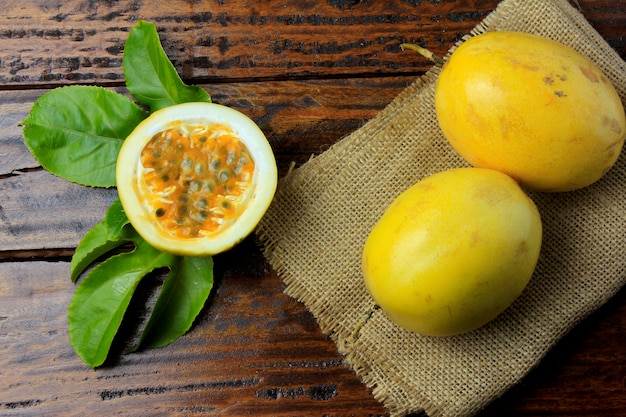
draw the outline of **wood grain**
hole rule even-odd
[[[123,82],[121,66],[124,42],[132,25],[141,18],[157,23],[164,47],[183,78],[190,80],[219,80],[298,77],[319,77],[373,74],[395,74],[424,72],[431,64],[411,53],[400,53],[399,45],[404,42],[418,43],[441,55],[497,6],[499,0],[453,1],[305,1],[293,2],[223,1],[215,0],[202,2],[179,0],[160,2],[67,0],[62,2],[6,0],[0,20],[0,84],[6,87],[41,84],[90,83],[107,84]],[[577,4],[585,16],[620,53],[625,57],[624,4],[613,1],[577,0]]]
[[[230,0],[149,2],[132,0],[4,0],[0,18],[0,282],[0,416],[98,415],[213,416],[385,416],[389,414],[345,364],[332,341],[325,337],[303,305],[283,294],[281,280],[265,261],[252,236],[236,248],[216,257],[216,288],[190,333],[163,349],[128,353],[129,344],[121,338],[105,367],[96,371],[87,368],[72,351],[67,334],[67,308],[76,286],[69,281],[69,260],[78,241],[102,216],[116,192],[72,185],[43,171],[25,147],[19,122],[25,118],[35,100],[55,86],[98,83],[125,94],[121,64],[124,42],[132,25],[140,18],[156,22],[166,52],[186,81],[205,87],[216,102],[241,110],[261,126],[276,154],[281,177],[293,163],[300,165],[366,123],[431,65],[422,58],[398,51],[400,42],[416,42],[441,55],[498,5],[499,0],[304,0],[285,2]],[[623,416],[626,411],[626,290],[622,290],[607,304],[568,334],[524,380],[480,413],[478,417]],[[626,2],[610,0],[576,0],[582,13],[619,54],[626,58]],[[157,275],[147,278],[130,310],[133,316],[123,324],[123,336],[133,340],[162,277]]]
[[[391,101],[401,90],[414,80],[413,76],[330,80],[274,81],[204,85],[214,101],[234,108],[250,116],[263,130],[275,151],[280,175],[284,175],[292,163],[300,164],[327,149],[338,140],[357,129]],[[0,252],[1,258],[15,256],[15,250],[74,248],[85,233],[101,220],[108,206],[117,195],[114,189],[89,188],[68,182],[40,169],[35,169],[38,165],[24,144],[18,122],[24,119],[36,99],[43,93],[39,90],[0,92],[0,113],[8,116],[0,121],[5,125],[6,136],[0,137],[0,146],[6,157],[0,158]],[[125,95],[124,89],[118,88],[113,90]]]
[[[191,332],[167,348],[124,354],[127,345],[119,344],[107,366],[97,371],[89,370],[74,354],[67,337],[66,311],[74,289],[68,278],[68,262],[0,262],[0,378],[3,388],[0,392],[0,416],[91,415],[92,409],[133,416],[156,415],[292,416],[297,415],[323,416],[388,415],[353,373],[344,366],[334,344],[320,332],[314,320],[301,304],[283,294],[281,282],[257,250],[250,238],[240,246],[216,258],[216,288]],[[562,416],[621,416],[626,406],[624,391],[626,360],[623,337],[626,326],[626,290],[622,292],[563,339],[528,377],[481,413],[479,417],[541,417],[547,415]],[[124,327],[124,334],[129,337],[136,329],[136,320],[129,320]],[[138,299],[131,311],[139,315],[143,312]]]
[[[335,415],[348,415],[357,408],[365,413],[383,415],[385,410],[371,396],[355,375],[343,365],[332,342],[322,335],[313,319],[299,303],[282,294],[279,279],[270,272],[262,257],[245,244],[248,250],[238,250],[236,257],[248,266],[244,269],[219,269],[215,291],[193,331],[173,345],[162,349],[122,355],[117,351],[107,366],[97,371],[88,370],[74,353],[67,337],[66,313],[74,288],[68,277],[69,267],[67,262],[0,263],[0,318],[2,327],[0,364],[2,387],[0,391],[0,416],[87,416],[98,410],[133,416],[186,415],[298,415],[300,409],[334,410]],[[228,265],[230,260],[222,258],[220,265]],[[133,332],[131,323],[125,331]]]
[[[548,415],[555,416],[623,416],[626,410],[626,352],[623,342],[626,331],[626,288],[624,288],[605,305],[580,324],[560,341],[547,355],[536,369],[503,396],[480,413],[480,417],[540,417]]]

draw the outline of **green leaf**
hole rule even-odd
[[[150,107],[153,112],[165,107],[186,102],[211,102],[209,94],[198,86],[189,86],[183,83],[175,68],[163,50],[154,24],[141,20],[132,29],[125,43],[123,59],[123,69],[128,90],[139,102]]]
[[[163,267],[173,268],[178,261],[178,256],[159,251],[150,246],[142,239],[138,237],[134,240],[137,246],[134,251],[113,256],[104,261],[93,269],[78,286],[68,308],[68,316],[70,341],[79,357],[89,366],[94,368],[103,364],[106,359],[114,338],[117,332],[134,293],[141,279],[150,272]]]
[[[23,132],[26,146],[41,165],[50,172],[69,181],[88,186],[105,187],[115,186],[115,166],[118,153],[123,141],[139,122],[148,114],[125,96],[100,87],[88,86],[71,86],[55,89],[45,94],[36,101],[26,119],[19,124],[24,126]]]
[[[124,233],[125,229],[124,227],[130,223],[124,212],[119,198],[117,198],[108,209],[104,219],[93,228],[87,232],[79,244],[72,258],[70,268],[72,282],[76,282],[80,274],[90,265],[100,257],[115,248],[120,246],[129,240],[128,233]]]
[[[102,365],[105,361],[134,294],[143,277],[156,269],[168,268],[169,272],[149,319],[140,338],[140,346],[159,347],[170,343],[189,330],[212,290],[213,282],[213,258],[184,258],[155,249],[142,239],[129,222],[118,198],[108,209],[104,219],[85,235],[78,246],[71,262],[71,280],[76,283],[85,270],[114,249],[129,242],[134,243],[134,250],[111,256],[91,269],[79,283],[68,309],[69,333],[71,343],[79,357],[92,368]],[[149,114],[129,98],[103,88],[91,86],[71,86],[53,90],[36,101],[26,119],[22,123],[25,143],[33,155],[46,170],[69,181],[89,186],[114,187],[117,157],[124,140]],[[167,106],[194,101],[210,102],[210,95],[200,87],[184,85],[162,48],[154,25],[141,20],[132,30],[125,45],[123,67],[129,91],[137,101],[155,111]]]
[[[213,285],[213,261],[211,257],[180,257],[157,250],[144,241],[131,226],[119,199],[116,199],[108,209],[104,219],[86,234],[72,258],[71,269],[72,280],[76,281],[84,269],[112,249],[128,242],[133,242],[136,246],[134,251],[110,257],[92,269],[78,286],[68,310],[70,341],[76,352],[86,364],[93,368],[102,365],[106,359],[137,286],[143,277],[156,269],[166,267],[170,271],[162,287],[149,319],[140,337],[139,347],[155,348],[164,346],[174,341],[188,331],[207,300]]]
[[[211,257],[183,257],[166,279],[160,294],[154,307],[149,320],[142,334],[138,347],[156,348],[164,346],[172,342],[187,332],[202,309],[213,287],[213,261]]]

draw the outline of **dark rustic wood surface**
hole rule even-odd
[[[300,303],[282,294],[283,284],[256,247],[253,236],[231,251],[216,257],[216,287],[191,332],[166,348],[127,354],[120,342],[106,366],[95,371],[86,367],[74,354],[67,337],[67,308],[75,287],[69,280],[69,260],[82,235],[99,221],[116,191],[95,189],[70,184],[43,171],[26,150],[19,126],[38,96],[60,85],[100,84],[123,92],[122,49],[130,28],[139,18],[156,22],[167,54],[186,81],[203,85],[215,101],[236,108],[252,117],[267,135],[276,154],[282,176],[292,161],[299,165],[365,123],[430,66],[425,60],[398,50],[401,42],[418,42],[440,55],[496,7],[498,0],[453,1],[364,1],[186,1],[144,2],[133,0],[4,0],[0,17],[0,312],[0,416],[98,415],[345,416],[386,416],[388,412],[343,362],[333,343],[320,332],[313,318]],[[527,377],[479,415],[483,417],[508,416],[626,416],[626,290],[621,292],[567,335]],[[621,56],[626,57],[626,1],[577,0],[579,9]],[[122,331],[132,337],[133,324],[127,323]],[[132,308],[139,309],[147,295]]]

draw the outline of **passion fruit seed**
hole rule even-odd
[[[174,237],[187,238],[206,236],[224,229],[237,218],[238,208],[244,206],[250,194],[255,164],[248,149],[226,125],[191,125],[181,124],[173,128],[169,128],[154,135],[141,152],[141,167],[143,175],[138,176],[138,191],[148,206],[147,213],[154,213],[154,219],[164,231]]]

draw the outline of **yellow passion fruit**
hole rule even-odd
[[[615,163],[623,146],[626,135],[626,116],[619,96],[608,78],[589,58],[562,44],[533,34],[503,31],[485,33],[468,39],[453,52],[438,77],[435,89],[435,104],[438,121],[443,133],[458,153],[474,166],[498,170],[512,176],[526,188],[547,192],[558,192],[575,190],[592,184],[601,178]]]
[[[117,159],[116,178],[119,197],[131,224],[146,241],[160,250],[187,256],[201,256],[214,255],[230,248],[246,237],[254,229],[272,201],[277,186],[277,170],[273,152],[263,133],[253,121],[236,110],[213,103],[186,103],[165,108],[155,112],[136,127],[124,142]]]
[[[366,240],[362,256],[362,268],[365,285],[374,300],[392,321],[404,328],[423,335],[446,336],[464,333],[486,324],[506,309],[521,293],[531,278],[538,260],[542,238],[542,225],[539,212],[533,202],[512,178],[498,171],[476,168],[458,168],[437,173],[418,182],[398,196],[374,226]]]

